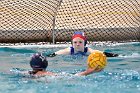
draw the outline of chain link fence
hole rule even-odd
[[[90,41],[139,41],[140,39],[140,0],[0,0],[0,42],[3,43],[16,43],[21,42],[25,43],[36,42],[67,42],[71,41],[71,37],[75,31],[80,31],[85,32],[86,37]]]

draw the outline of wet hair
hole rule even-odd
[[[39,53],[37,53],[33,55],[30,61],[30,66],[31,66],[33,70],[41,71],[46,69],[48,65],[48,61],[47,61],[46,57],[43,56]]]

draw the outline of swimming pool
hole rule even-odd
[[[73,74],[77,72],[79,72],[85,69],[86,67],[86,61],[87,57],[79,56],[71,56],[69,55],[57,56],[53,58],[48,58],[49,64],[48,68],[47,69],[54,72],[59,73],[59,75],[55,77],[56,76],[48,76],[36,79],[32,79],[28,77],[23,77],[22,75],[18,74],[19,71],[24,70],[30,70],[29,62],[31,55],[37,52],[44,52],[48,53],[53,52],[60,49],[61,47],[57,48],[35,47],[14,47],[16,48],[10,47],[1,47],[0,50],[0,65],[1,63],[0,72],[0,93],[140,93],[140,66],[139,68],[140,60],[140,43],[138,42],[134,42],[130,43],[118,43],[113,45],[107,46],[98,45],[94,46],[90,46],[91,48],[98,49],[102,51],[107,51],[120,54],[119,57],[109,58],[108,59],[108,64],[104,71],[98,73],[94,73],[90,75],[86,76],[74,76]]]

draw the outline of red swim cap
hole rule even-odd
[[[80,32],[75,32],[73,36],[72,35],[72,40],[77,37],[78,37],[84,40],[85,42],[86,38],[84,35],[84,33]]]

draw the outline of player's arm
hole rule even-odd
[[[120,56],[118,54],[106,52],[102,52],[108,57],[115,57]]]
[[[85,76],[93,73],[97,67],[93,67],[95,68],[89,68],[86,70],[82,72],[75,74],[76,75],[81,76]]]
[[[71,53],[70,52],[70,48],[66,48],[55,52],[55,54],[59,55],[63,55]]]
[[[120,56],[118,54],[106,52],[102,52],[107,56],[105,57],[115,57]],[[92,52],[96,51],[90,48],[88,48],[88,52],[92,53]]]
[[[57,55],[65,55],[70,53],[70,48],[67,48],[60,50],[53,53],[47,55],[47,57],[55,57]]]

